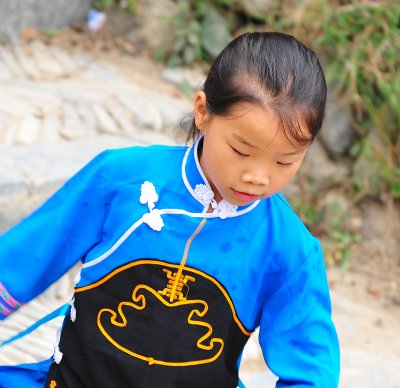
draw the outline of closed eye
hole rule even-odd
[[[279,162],[278,160],[277,164],[282,166],[286,166],[287,167],[293,165],[293,163],[291,162],[287,163]]]
[[[233,151],[237,154],[241,156],[244,156],[245,157],[250,155],[246,154],[245,154],[241,152],[235,148],[234,147],[230,146]]]

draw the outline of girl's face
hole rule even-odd
[[[200,164],[214,192],[214,197],[217,202],[223,198],[232,204],[243,206],[260,199],[269,197],[283,188],[296,174],[306,154],[308,146],[301,146],[294,141],[290,142],[280,128],[278,119],[274,112],[262,108],[250,103],[239,104],[226,116],[208,115],[205,110],[205,96],[203,92],[197,92],[194,109],[196,126],[202,131],[204,136],[202,152],[200,156]]]

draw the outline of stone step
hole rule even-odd
[[[169,133],[178,127],[183,115],[191,109],[187,99],[172,96],[162,95],[156,90],[139,86],[127,79],[121,71],[90,56],[79,52],[68,52],[46,45],[39,41],[34,41],[29,44],[20,44],[9,47],[0,46],[0,144],[10,145],[64,142],[82,139],[106,133],[116,135],[121,134],[134,136],[141,129],[150,129],[158,132]]]

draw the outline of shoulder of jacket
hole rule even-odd
[[[300,234],[304,238],[308,239],[309,238],[313,239],[314,238],[303,221],[300,217],[294,210],[288,201],[281,193],[277,193],[271,198],[272,202],[272,208],[270,213],[274,218],[278,227],[282,228],[282,231],[286,236],[291,235],[294,237]]]
[[[122,148],[104,150],[101,154],[103,154],[110,162],[114,160],[130,158],[136,158],[151,157],[154,155],[159,155],[164,154],[169,156],[176,155],[182,157],[185,152],[187,148],[183,146],[156,145],[155,145],[151,145],[147,146],[134,146]]]

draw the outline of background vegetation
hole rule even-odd
[[[400,200],[400,68],[400,2],[393,1],[307,1],[300,7],[282,7],[282,2],[277,2],[267,20],[271,26],[291,32],[307,43],[323,56],[325,60],[328,80],[340,97],[347,101],[352,111],[353,127],[358,133],[358,141],[350,151],[350,158],[365,158],[372,165],[368,179],[353,176],[354,199],[359,199],[369,196],[387,200],[388,195],[397,202]]]
[[[129,12],[134,13],[136,8],[136,0],[94,0],[94,7],[98,8],[98,9],[103,11],[108,10],[115,7],[119,7],[123,9],[125,9]]]
[[[341,1],[312,0],[294,3],[275,1],[265,20],[266,25],[271,28],[292,33],[315,50],[324,61],[328,81],[337,98],[346,102],[351,113],[352,126],[358,135],[347,155],[342,156],[349,161],[350,171],[350,179],[342,184],[342,192],[351,202],[351,206],[361,205],[367,200],[377,201],[391,207],[400,205],[400,28],[400,3],[396,1]],[[346,264],[350,258],[350,246],[361,241],[361,236],[344,227],[346,214],[343,208],[327,209],[336,217],[325,217],[327,208],[323,209],[317,193],[308,192],[308,200],[300,202],[298,210],[309,225],[315,229],[328,220],[324,232],[330,237],[326,240],[328,255],[336,262]]]
[[[170,64],[177,65],[191,63],[200,60],[209,61],[222,49],[234,34],[246,30],[270,30],[281,31],[293,34],[315,50],[324,61],[328,81],[340,98],[348,102],[352,112],[352,124],[358,135],[358,140],[349,152],[348,156],[355,160],[362,157],[372,166],[367,177],[353,176],[349,193],[356,202],[370,196],[382,200],[387,200],[389,196],[398,203],[400,199],[400,22],[400,3],[394,0],[388,1],[354,1],[338,0],[274,1],[266,14],[244,15],[229,6],[235,3],[231,0],[213,1],[209,0],[185,1],[177,1],[177,13],[173,21],[175,28],[175,43],[165,54],[165,58]]]

